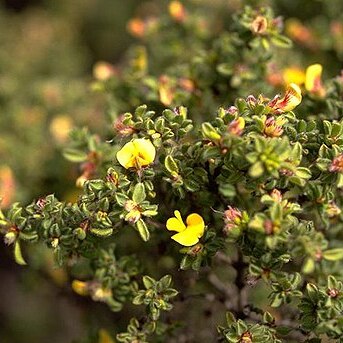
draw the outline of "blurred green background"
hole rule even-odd
[[[74,183],[80,172],[77,167],[64,160],[61,151],[67,140],[68,132],[72,126],[88,126],[95,132],[104,132],[106,124],[106,97],[91,91],[92,69],[96,61],[106,61],[115,64],[120,63],[126,51],[135,41],[127,31],[126,24],[131,17],[144,16],[165,10],[168,1],[109,0],[2,0],[0,7],[0,191],[3,198],[2,208],[15,201],[27,202],[52,192],[64,200],[75,200],[79,192]],[[33,261],[30,270],[15,265],[9,249],[0,243],[0,343],[70,342],[92,334],[93,327],[111,327],[118,319],[118,315],[111,313],[106,306],[75,296],[65,285],[68,276],[63,270],[54,269],[51,255],[43,249],[30,248]],[[291,52],[280,56],[280,65],[285,61],[295,65],[305,66],[317,62],[323,63],[327,76],[335,76],[342,66],[343,56],[343,6],[341,0],[323,1],[288,1],[190,0],[184,2],[190,5],[203,6],[214,15],[220,15],[222,21],[229,20],[233,9],[238,9],[246,4],[256,5],[271,4],[277,15],[282,15],[286,21],[285,31],[296,44]]]

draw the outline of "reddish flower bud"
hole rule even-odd
[[[341,154],[334,158],[329,168],[329,170],[330,172],[343,173],[343,154]]]

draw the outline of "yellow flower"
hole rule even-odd
[[[135,139],[134,140],[125,144],[120,151],[117,152],[117,159],[120,164],[126,169],[130,168],[134,168],[139,169],[150,164],[154,161],[156,154],[156,150],[154,146],[149,139]]]
[[[290,66],[292,67],[285,68],[283,71],[283,77],[285,84],[295,83],[295,84],[299,85],[299,86],[303,84],[305,80],[305,74],[303,70],[296,66]]]
[[[81,280],[73,280],[72,284],[72,288],[74,292],[78,294],[78,295],[85,296],[89,294],[89,288],[87,282],[79,281]]]
[[[184,223],[180,213],[177,209],[174,213],[175,217],[169,218],[166,224],[167,229],[171,231],[175,231],[179,233],[173,235],[171,238],[180,244],[184,246],[192,246],[199,242],[199,238],[203,236],[205,229],[205,224],[203,218],[199,214],[193,213],[188,216],[186,220],[186,226]]]
[[[270,105],[277,113],[281,113],[291,111],[301,103],[302,97],[301,91],[298,85],[294,83],[290,83],[292,84],[289,84],[286,90],[284,97],[280,99],[277,99],[277,101],[271,105]]]
[[[177,1],[171,1],[168,8],[171,16],[173,18],[177,21],[180,22],[184,21],[186,17],[186,11],[184,7],[181,2]]]
[[[115,69],[113,65],[104,61],[99,61],[94,65],[93,70],[93,75],[95,79],[101,81],[105,81],[109,79],[113,76],[115,75]]]
[[[318,64],[314,64],[309,66],[306,70],[305,83],[305,89],[309,92],[313,94],[317,95],[321,97],[325,96],[325,90],[322,84],[321,77],[323,68],[322,65]]]

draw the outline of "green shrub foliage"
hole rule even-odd
[[[114,312],[122,311],[127,327],[116,327],[116,342],[180,342],[190,325],[196,332],[204,324],[211,333],[210,337],[191,336],[190,341],[223,342],[315,342],[342,341],[343,331],[342,265],[343,253],[342,238],[343,136],[343,77],[339,76],[326,80],[312,68],[307,70],[305,86],[287,83],[281,93],[270,80],[270,63],[279,63],[284,53],[292,57],[291,40],[282,34],[282,19],[274,16],[270,8],[244,8],[221,25],[210,18],[206,21],[206,8],[191,10],[174,1],[169,4],[169,13],[156,18],[136,19],[129,23],[129,29],[143,41],[131,48],[124,62],[117,66],[102,63],[95,72],[97,79],[92,86],[94,90],[105,93],[109,97],[107,112],[111,121],[111,133],[101,138],[84,128],[72,131],[70,146],[63,151],[66,158],[82,165],[78,184],[83,186],[82,194],[75,203],[61,202],[51,193],[25,206],[16,203],[1,215],[0,222],[6,244],[13,246],[16,263],[25,265],[31,257],[21,250],[28,243],[44,243],[53,251],[57,265],[71,265],[72,288],[78,294],[106,304]],[[204,307],[213,309],[213,320],[204,319]],[[317,79],[311,87],[311,74]]]

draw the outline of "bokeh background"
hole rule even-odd
[[[104,0],[2,0],[0,6],[0,193],[3,198],[2,208],[16,201],[26,203],[50,193],[55,193],[59,198],[67,201],[76,199],[79,189],[74,185],[80,169],[63,158],[62,150],[66,143],[69,130],[74,126],[89,126],[93,132],[102,132],[106,129],[106,96],[93,91],[91,85],[94,64],[99,61],[106,61],[112,64],[120,64],[125,57],[125,53],[135,40],[127,29],[127,22],[134,17],[156,15],[166,10],[168,1]],[[69,277],[63,270],[54,268],[53,260],[49,252],[43,248],[32,248],[30,269],[17,266],[13,261],[10,250],[0,242],[0,343],[63,342],[92,342],[92,335],[96,336],[96,328],[103,327],[110,329],[119,318],[105,306],[77,296],[66,285]],[[188,6],[202,6],[220,21],[230,20],[231,13],[246,4],[257,5],[270,4],[276,14],[284,16],[286,33],[295,43],[292,53],[279,57],[301,68],[317,61],[325,66],[325,77],[336,76],[342,67],[343,55],[343,6],[340,0],[324,1],[289,0],[259,1],[229,0],[185,0]]]

